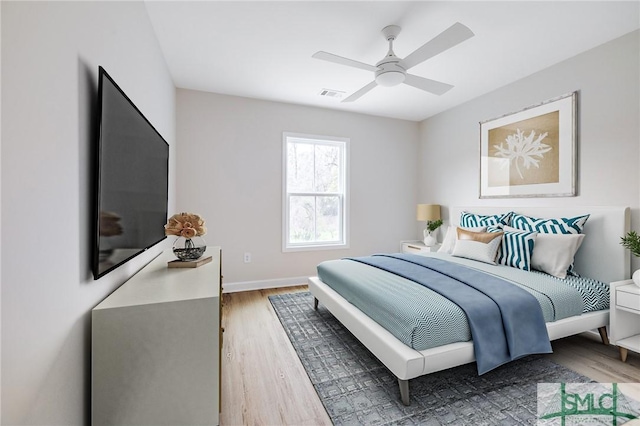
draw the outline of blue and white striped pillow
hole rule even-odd
[[[505,231],[502,238],[502,244],[498,256],[498,263],[504,265],[521,269],[527,271],[531,270],[531,260],[538,232],[516,231]]]
[[[563,218],[545,219],[535,218],[520,214],[514,214],[511,227],[527,231],[533,231],[546,234],[582,234],[587,219],[591,216],[589,214],[568,218]],[[574,270],[574,266],[572,262],[566,272],[570,275],[579,276]]]
[[[570,218],[543,219],[535,218],[520,214],[514,214],[511,224],[513,228],[521,229],[527,231],[533,231],[542,233],[565,234],[578,234],[582,233],[586,222],[590,215],[589,214]]]
[[[509,212],[504,214],[488,215],[483,215],[475,214],[463,211],[460,217],[460,227],[478,227],[487,226],[487,232],[497,232],[501,230],[503,226],[510,225],[510,219],[513,212]]]

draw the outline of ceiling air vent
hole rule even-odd
[[[338,99],[342,98],[345,93],[344,91],[340,91],[331,89],[322,89],[319,93],[320,96]]]

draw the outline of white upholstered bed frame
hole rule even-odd
[[[385,329],[347,301],[317,277],[310,277],[309,282],[309,290],[315,298],[316,307],[319,301],[398,378],[402,403],[409,405],[409,380],[417,377],[475,361],[472,342],[460,342],[420,351],[408,347]],[[462,210],[480,214],[493,214],[513,211],[531,216],[543,218],[580,216],[587,213],[591,214],[584,228],[585,238],[575,258],[575,269],[583,275],[608,282],[626,279],[630,276],[630,253],[619,244],[620,238],[630,229],[630,218],[629,209],[625,207],[481,207],[473,206],[451,208],[449,212],[450,223],[457,224]],[[609,324],[609,309],[572,317],[546,324],[550,339],[553,340],[595,329],[599,330],[604,343],[608,344],[605,327]]]

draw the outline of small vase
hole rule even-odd
[[[636,286],[640,287],[640,268],[633,273],[632,278],[633,281]]]
[[[174,243],[173,250],[174,255],[181,261],[191,261],[199,259],[203,255],[206,250],[206,245],[203,238],[197,236],[192,238],[178,237]]]
[[[437,239],[433,236],[433,232],[429,231],[430,230],[425,229],[423,235],[424,233],[424,239],[423,241],[426,247],[434,247],[437,243]]]

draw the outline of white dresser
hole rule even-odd
[[[221,251],[219,247],[209,247],[203,257],[212,256],[214,261],[196,268],[167,268],[167,262],[175,258],[171,250],[167,250],[132,277],[92,310],[92,424],[97,425],[215,425],[219,424],[220,398],[220,354],[222,335],[220,327]]]

